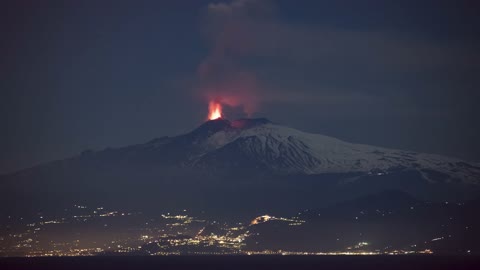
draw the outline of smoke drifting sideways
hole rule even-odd
[[[261,87],[255,75],[246,65],[242,65],[242,59],[249,56],[256,49],[255,38],[250,33],[251,28],[260,20],[270,16],[271,8],[269,1],[261,0],[235,0],[229,3],[213,3],[208,5],[203,23],[203,32],[210,47],[210,52],[197,69],[198,82],[196,88],[200,95],[208,104],[217,103],[223,108],[222,117],[228,117],[228,109],[237,114],[241,113],[243,117],[251,117],[257,110],[260,102],[259,91]]]

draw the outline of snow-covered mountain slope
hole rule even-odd
[[[279,173],[293,173],[312,174],[358,172],[380,175],[406,170],[415,170],[421,173],[425,179],[436,182],[457,182],[478,183],[480,179],[480,165],[466,162],[459,159],[436,155],[419,153],[345,142],[331,137],[303,132],[295,129],[275,124],[265,119],[243,119],[232,121],[219,119],[207,122],[191,133],[183,136],[182,140],[189,140],[193,146],[188,159],[187,166],[210,168],[241,168],[245,166],[251,166]],[[175,139],[169,143],[175,143],[179,139]]]
[[[171,137],[162,137],[146,143],[97,151],[86,151],[77,156],[44,164],[12,174],[0,176],[0,212],[21,209],[35,213],[40,209],[52,209],[61,205],[87,201],[99,205],[109,204],[157,211],[159,206],[165,207],[169,205],[186,208],[213,209],[235,213],[242,211],[273,210],[283,211],[314,207],[386,190],[401,190],[419,198],[437,201],[462,201],[475,198],[480,194],[480,165],[452,158],[350,143],[326,136],[308,133],[273,123],[265,119],[247,119],[231,121],[218,119],[206,122],[187,134]]]
[[[87,151],[78,156],[45,164],[5,176],[15,182],[19,179],[29,180],[44,179],[55,179],[59,182],[74,178],[107,180],[120,178],[139,179],[145,175],[159,179],[169,176],[181,178],[200,177],[206,172],[209,177],[214,177],[215,172],[237,176],[239,172],[260,175],[303,175],[310,176],[326,174],[359,174],[363,176],[387,176],[407,172],[413,172],[425,180],[436,183],[451,183],[480,184],[480,164],[438,155],[426,154],[351,143],[327,136],[305,132],[273,123],[266,119],[241,119],[233,121],[222,119],[207,121],[189,133],[173,137],[162,137],[149,142],[115,149],[110,148],[100,151]]]

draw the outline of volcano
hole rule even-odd
[[[303,132],[290,128],[275,124],[266,119],[242,119],[231,122],[223,118],[203,124],[194,134],[203,134],[193,142],[199,150],[198,154],[191,156],[191,166],[198,166],[210,169],[245,169],[249,167],[254,167],[271,173],[284,174],[301,174],[350,173],[354,172],[372,175],[382,175],[400,171],[415,171],[421,174],[424,179],[431,182],[449,182],[480,183],[480,164],[470,164],[461,160],[442,156],[390,149],[366,145],[348,143],[331,137]]]
[[[1,204],[5,211],[35,211],[68,203],[120,204],[130,207],[154,209],[190,208],[207,209],[218,209],[225,212],[238,211],[263,212],[310,208],[384,190],[400,189],[422,199],[437,200],[465,200],[480,194],[480,164],[464,161],[456,158],[350,143],[332,137],[304,132],[274,123],[265,118],[230,120],[218,118],[204,123],[190,133],[172,137],[161,137],[142,144],[98,151],[86,151],[77,156],[44,164],[1,177]]]

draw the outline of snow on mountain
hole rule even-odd
[[[161,178],[167,175],[183,175],[187,173],[197,174],[197,168],[210,174],[218,171],[234,176],[239,172],[251,173],[293,175],[297,174],[308,175],[356,173],[365,176],[382,176],[405,172],[414,172],[422,178],[432,183],[455,183],[480,184],[480,164],[464,161],[456,158],[350,143],[332,137],[304,132],[273,123],[266,119],[242,119],[231,121],[224,119],[207,121],[189,133],[172,137],[161,137],[146,143],[113,149],[109,148],[102,151],[87,151],[78,156],[54,162],[48,163],[5,176],[10,179],[37,179],[42,178],[62,180],[63,178],[82,177],[93,179],[111,179],[103,176],[108,174],[111,178],[150,173]]]
[[[157,138],[146,143],[97,151],[86,151],[77,156],[40,165],[8,175],[0,176],[0,211],[22,208],[35,214],[39,208],[51,209],[63,203],[75,203],[88,199],[95,203],[134,206],[157,211],[159,205],[173,205],[177,207],[225,210],[229,212],[248,211],[259,208],[289,211],[321,205],[385,190],[401,190],[420,198],[437,201],[461,201],[474,198],[480,194],[480,165],[463,161],[459,159],[345,142],[331,137],[304,132],[276,124],[264,119],[244,119],[232,121],[219,119],[205,122],[191,132],[178,136]]]
[[[275,124],[265,119],[241,119],[230,122],[224,119],[217,119],[206,123],[188,135],[194,138],[193,143],[196,147],[196,151],[190,158],[190,166],[212,167],[219,166],[225,167],[234,166],[241,167],[246,163],[275,172],[312,174],[356,172],[380,175],[405,170],[416,170],[422,174],[425,179],[432,181],[478,183],[480,178],[480,165],[468,163],[459,159],[430,154],[419,153],[345,142],[338,139],[322,135],[304,132],[291,128]]]

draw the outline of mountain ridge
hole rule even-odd
[[[1,177],[0,182],[0,204],[2,208],[16,207],[34,210],[39,207],[47,209],[67,203],[90,203],[100,205],[120,205],[158,211],[158,207],[205,210],[233,213],[257,214],[271,210],[284,212],[316,207],[385,190],[396,189],[407,192],[417,198],[439,201],[461,201],[480,195],[480,166],[459,159],[345,142],[332,137],[304,132],[277,124],[265,119],[245,119],[233,121],[218,119],[203,124],[189,133],[171,137],[162,137],[140,144],[97,151],[88,151],[76,156],[48,163]]]
[[[278,125],[267,120],[257,125],[252,125],[245,129],[231,129],[231,124],[225,129],[217,130],[207,137],[203,143],[204,151],[199,157],[199,161],[194,163],[203,165],[228,161],[228,157],[234,155],[240,151],[248,158],[258,161],[260,167],[269,168],[275,171],[281,171],[289,173],[304,173],[309,174],[351,172],[364,172],[374,174],[385,174],[392,170],[412,168],[422,173],[427,180],[434,181],[464,181],[477,182],[480,175],[480,166],[466,162],[460,159],[431,154],[427,154],[367,145],[349,143],[332,137],[304,132]],[[233,148],[230,152],[228,148]]]
[[[426,180],[433,182],[442,181],[465,182],[478,184],[480,180],[480,164],[465,161],[461,159],[432,154],[428,154],[346,142],[333,137],[305,132],[276,124],[265,118],[228,120],[219,117],[219,119],[207,121],[189,133],[176,136],[165,136],[153,139],[145,143],[116,148],[109,148],[98,151],[84,151],[79,155],[42,164],[2,176],[10,176],[68,160],[82,159],[99,156],[136,154],[150,157],[160,162],[176,161],[180,163],[183,168],[188,167],[196,169],[220,167],[224,169],[235,169],[247,165],[241,162],[248,161],[249,165],[275,173],[310,174],[361,172],[372,175],[383,175],[399,170],[415,170],[421,173]],[[160,158],[162,152],[167,153],[167,157]]]

